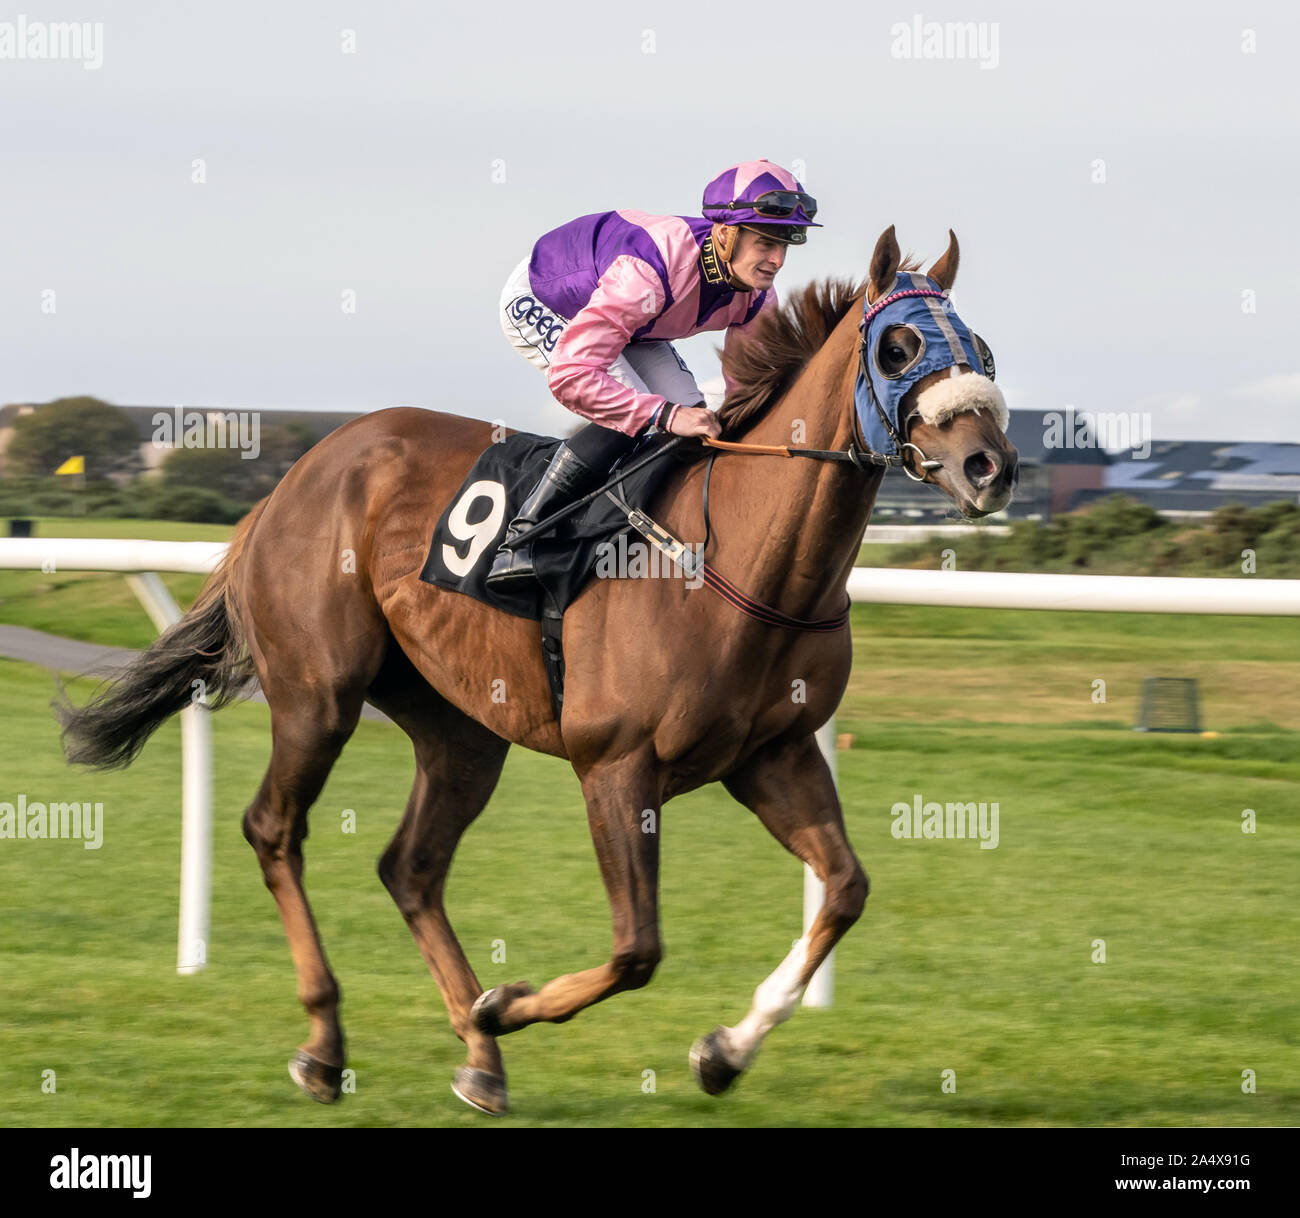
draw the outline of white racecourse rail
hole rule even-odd
[[[856,568],[847,582],[852,601],[1009,609],[1247,615],[1300,615],[1300,580],[1123,577]],[[0,569],[121,571],[130,574],[132,586],[160,631],[180,617],[180,611],[155,573],[161,571],[209,574],[225,551],[224,543],[75,539],[0,539]],[[195,972],[206,963],[210,906],[211,800],[211,750],[209,710],[197,704],[182,712],[183,811],[180,927],[178,937],[178,972]],[[828,958],[804,994],[805,1005],[828,1006],[831,1002],[833,958]],[[825,895],[821,882],[805,869],[804,928],[806,934]],[[818,732],[818,741],[835,772],[834,718]]]
[[[226,543],[181,542],[105,539],[9,539],[0,539],[0,569],[31,569],[50,573],[73,570],[122,571],[160,633],[183,615],[156,571],[209,574],[226,551]],[[183,974],[198,972],[206,963],[209,938],[212,822],[212,763],[210,711],[197,702],[181,711],[182,753],[182,846],[177,968]]]

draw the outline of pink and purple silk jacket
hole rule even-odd
[[[658,216],[622,209],[582,216],[542,236],[534,246],[528,268],[531,290],[540,302],[568,321],[555,347],[548,373],[548,387],[557,401],[582,417],[633,436],[651,424],[667,427],[673,407],[661,394],[639,393],[615,380],[608,371],[629,343],[676,340],[707,331],[727,330],[724,351],[753,330],[758,314],[777,305],[775,291],[739,292],[731,288],[711,246],[712,221],[702,217]]]

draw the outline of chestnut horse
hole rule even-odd
[[[681,579],[594,579],[570,608],[563,623],[566,688],[561,722],[554,717],[540,650],[540,625],[419,580],[433,526],[492,437],[489,422],[401,407],[356,418],[314,446],[240,524],[225,556],[188,614],[85,707],[62,710],[69,759],[101,766],[127,765],[159,723],[188,703],[193,680],[204,681],[211,706],[241,695],[256,676],[270,706],[273,736],[269,768],[242,821],[285,926],[311,1033],[289,1063],[293,1079],[318,1101],[338,1099],[345,1058],[338,994],[304,890],[302,845],[309,811],[368,700],[401,726],[414,744],[416,778],[401,823],[379,862],[379,874],[413,933],[468,1054],[452,1085],[459,1098],[490,1114],[507,1110],[506,1081],[498,1037],[539,1021],[561,1022],[613,994],[647,985],[660,959],[657,833],[643,832],[643,810],[717,780],[825,883],[825,902],[808,933],[758,989],[746,1017],[697,1041],[690,1057],[699,1083],[716,1095],[751,1063],[767,1031],[790,1015],[810,977],[864,908],[868,880],[847,840],[836,788],[813,734],[834,713],[851,672],[851,631],[810,632],[767,625]],[[579,779],[614,925],[609,961],[532,986],[518,982],[483,992],[443,909],[444,882],[459,839],[490,798],[511,743],[569,760]],[[827,619],[845,610],[846,587],[884,470],[874,466],[723,452],[712,475],[710,564],[753,598],[799,619]],[[892,226],[877,242],[867,284],[815,283],[772,315],[726,367],[734,386],[719,414],[728,440],[842,451],[861,443],[853,405],[863,290],[871,302],[890,289],[902,262]],[[934,427],[916,419],[914,407],[940,371],[919,381],[904,400],[905,435],[929,460],[923,467],[909,448],[910,467],[973,518],[1004,507],[1015,483],[1016,453],[988,413],[968,410]],[[651,506],[655,518],[680,539],[704,537],[701,462],[672,469]],[[927,274],[946,290],[957,275],[958,247],[951,233],[949,248]],[[916,336],[899,325],[880,338],[902,359]],[[681,640],[699,641],[684,666]],[[795,679],[804,683],[805,701],[789,696]]]

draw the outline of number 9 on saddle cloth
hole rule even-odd
[[[588,582],[596,566],[602,544],[630,528],[626,509],[608,495],[599,496],[533,541],[535,579],[497,587],[485,581],[507,527],[561,445],[560,439],[519,432],[484,450],[437,522],[420,580],[467,595],[516,616],[539,621],[548,613],[562,615]],[[628,476],[616,489],[628,507],[645,509],[673,462],[670,458],[652,461]],[[609,473],[641,461],[673,439],[661,432],[629,442]],[[617,434],[593,425],[580,431],[571,444],[588,431]]]
[[[631,528],[626,508],[645,509],[672,463],[669,457],[644,464],[615,488],[623,503],[604,493],[531,542],[534,578],[495,586],[486,580],[509,522],[514,519],[562,444],[558,439],[520,432],[484,450],[435,526],[428,555],[419,577],[422,581],[472,597],[512,615],[542,622],[543,654],[555,716],[560,717],[563,692],[563,663],[560,639],[563,614],[591,578],[603,547]],[[635,443],[610,473],[641,462],[676,438],[658,432]],[[583,431],[606,431],[593,425]]]

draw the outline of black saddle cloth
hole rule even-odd
[[[600,546],[630,529],[625,512],[604,493],[533,541],[533,554],[537,580],[499,590],[484,583],[509,524],[540,479],[561,441],[550,437],[518,432],[483,452],[435,526],[429,552],[419,577],[422,581],[462,593],[514,615],[541,621],[549,599],[551,612],[562,614],[590,580],[600,554]],[[637,471],[613,488],[630,506],[645,509],[669,469],[676,466],[671,456],[666,456]],[[623,469],[672,440],[662,432],[643,441],[616,464],[610,474],[588,489],[594,489]]]

